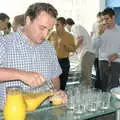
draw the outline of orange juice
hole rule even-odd
[[[53,105],[58,105],[62,104],[62,100],[60,99],[56,99],[52,100],[52,102]]]
[[[23,98],[22,94],[19,89],[20,88],[9,88],[7,91],[6,102],[4,108],[4,120],[25,120],[26,112],[26,105]]]
[[[52,99],[52,101],[51,101],[53,105],[59,105],[63,103],[62,99],[58,96],[53,96]]]
[[[22,96],[24,96],[25,103],[26,102],[27,107],[27,111],[33,111],[41,104],[42,104],[44,100],[48,98],[48,97],[53,95],[53,92],[49,92],[51,91],[47,92],[49,91],[45,92],[35,93],[26,93]]]

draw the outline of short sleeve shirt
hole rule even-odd
[[[56,56],[56,53],[54,48],[48,40],[44,40],[41,44],[37,45],[30,45],[32,44],[28,43],[28,39],[22,32],[18,31],[17,32],[13,32],[12,34],[0,37],[0,67],[13,68],[19,69],[21,70],[28,71],[37,72],[43,75],[46,80],[49,81],[54,78],[59,76],[62,72]],[[12,81],[0,82],[0,104],[4,104],[6,91],[6,87],[13,86],[20,86],[24,89],[29,89],[30,87],[24,83],[19,80],[14,80],[16,81]],[[37,90],[50,89],[45,85],[43,85],[37,88],[35,89]]]

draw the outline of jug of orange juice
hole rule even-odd
[[[53,92],[51,91],[45,91],[36,93],[30,92],[26,92],[23,94],[26,105],[26,110],[30,112],[33,111],[40,105],[49,97],[53,95]]]
[[[6,90],[6,102],[4,106],[4,110],[3,112],[4,116],[4,120],[25,120],[26,112],[26,105],[24,101],[22,93],[22,89],[18,86],[14,87],[8,87]]]

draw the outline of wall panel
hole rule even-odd
[[[90,33],[91,27],[96,18],[96,15],[99,10],[100,10],[101,6],[100,7],[101,2],[99,1],[103,1],[104,3],[104,0],[92,0],[92,3],[91,0],[4,0],[2,1],[1,2],[0,11],[3,12],[7,13],[11,18],[11,22],[12,21],[14,16],[25,12],[25,11],[29,5],[35,2],[48,2],[54,5],[57,9],[59,13],[59,16],[62,16],[67,18],[68,17],[72,17],[75,21],[77,23],[82,24]]]

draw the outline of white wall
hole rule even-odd
[[[0,12],[4,12],[8,14],[11,18],[11,22],[12,21],[14,16],[20,14],[24,13],[29,5],[35,2],[48,2],[54,5],[57,10],[58,10],[59,14],[59,16],[68,17],[72,17],[75,21],[75,22],[80,24],[84,26],[90,33],[93,22],[96,20],[96,15],[98,11],[104,8],[104,6],[105,0],[2,0],[1,3],[0,8]]]
[[[100,7],[100,11],[104,9],[105,7],[106,0],[99,0]]]

